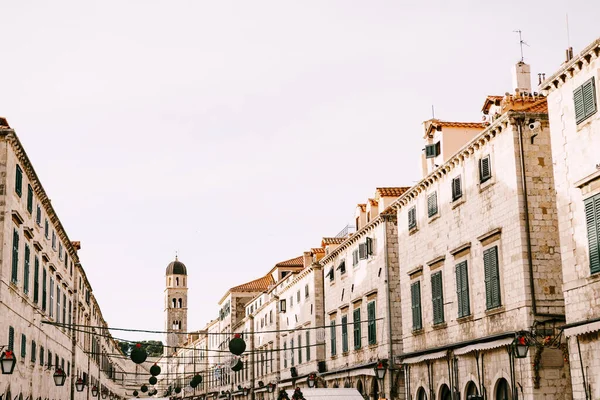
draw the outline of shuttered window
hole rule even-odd
[[[413,330],[417,330],[422,329],[421,301],[420,282],[416,282],[411,285],[411,300],[412,314]]]
[[[358,250],[359,254],[359,259],[367,259],[367,248],[366,243],[360,243],[359,246]]]
[[[487,309],[497,308],[501,305],[500,287],[498,263],[498,250],[497,245],[488,249],[483,252],[484,262],[485,281],[486,293],[486,301]]]
[[[574,90],[573,95],[575,111],[576,123],[578,124],[582,122],[592,115],[596,113],[597,109],[595,82],[593,76],[592,78],[576,89]]]
[[[306,361],[310,361],[311,357],[310,337],[310,332],[308,329],[305,334],[306,338]]]
[[[362,345],[361,340],[361,319],[360,308],[358,308],[353,311],[353,328],[354,348],[355,350],[360,349]]]
[[[491,162],[490,155],[487,155],[479,160],[479,167],[480,183],[483,183],[490,179],[492,175],[491,172]]]
[[[42,310],[46,312],[47,304],[47,287],[46,283],[47,279],[47,272],[45,268],[44,267],[42,274]]]
[[[36,305],[39,301],[39,259],[37,255],[34,258],[34,265],[33,296],[33,300]]]
[[[31,185],[29,184],[28,183],[27,200],[27,209],[30,214],[32,214],[33,210],[33,190]]]
[[[590,271],[592,274],[600,272],[600,194],[598,194],[585,200],[584,204],[585,206],[585,210],[587,230],[590,262]]]
[[[20,198],[22,195],[22,186],[23,172],[20,166],[16,165],[15,187],[15,191]]]
[[[302,336],[300,335],[298,335],[298,364],[302,364],[302,350],[303,352],[302,343]]]
[[[460,198],[462,197],[462,187],[461,176],[458,176],[452,179],[452,200],[455,201]]]
[[[353,262],[352,266],[353,265],[354,266],[358,265],[359,258],[358,255],[358,249],[357,249],[352,252]]]
[[[458,312],[458,317],[464,317],[470,315],[470,306],[469,293],[468,278],[467,261],[464,261],[456,265],[456,288],[457,292]]]
[[[39,204],[38,204],[36,208],[36,224],[39,226],[41,226],[41,208]]]
[[[428,217],[432,217],[438,213],[437,196],[437,192],[434,192],[427,197],[428,213]]]
[[[8,343],[8,350],[13,351],[14,351],[14,338],[15,332],[13,327],[11,326],[9,326]]]
[[[22,334],[21,337],[21,359],[24,360],[25,360],[26,355],[27,339],[25,334]]]
[[[283,352],[284,364],[284,368],[287,368],[287,361],[288,357],[287,348],[287,342],[284,342],[283,347]]]
[[[50,317],[53,317],[54,313],[53,306],[54,308],[54,281],[52,277],[50,277],[49,282],[49,306],[48,308]]]
[[[342,349],[343,353],[349,352],[348,351],[348,322],[347,315],[343,315],[341,319],[342,333]]]
[[[426,153],[426,158],[434,158],[438,155],[440,154],[440,142],[435,142],[437,143],[426,145],[425,151]]]
[[[416,217],[416,207],[414,206],[408,210],[408,224],[409,230],[414,228],[417,226]]]
[[[42,367],[44,365],[45,355],[45,350],[43,346],[40,346],[39,357],[39,362]]]
[[[367,237],[366,240],[365,245],[366,243],[366,249],[367,255],[372,255],[373,253],[373,239],[369,237]]]
[[[377,340],[376,339],[376,312],[375,305],[376,305],[375,301],[372,301],[367,304],[368,324],[368,345],[376,344]]]
[[[337,354],[336,337],[336,325],[335,320],[331,320],[330,323],[330,335],[331,337],[330,342],[330,346],[331,356],[335,356]]]
[[[36,342],[33,340],[32,339],[31,346],[31,362],[34,363],[36,362],[36,358],[37,352]]]
[[[443,286],[442,275],[441,271],[431,275],[432,300],[433,310],[433,320],[434,324],[439,324],[444,322],[443,295]]]
[[[24,257],[24,265],[23,286],[23,292],[28,295],[29,290],[29,286],[30,264],[30,250],[29,246],[26,242],[25,244]]]
[[[18,281],[18,265],[19,259],[18,261],[19,239],[19,233],[17,229],[14,229],[13,236],[13,241],[12,262],[12,266],[11,281],[16,284]]]

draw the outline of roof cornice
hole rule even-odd
[[[575,76],[582,70],[584,65],[590,64],[592,60],[600,56],[600,37],[586,47],[571,60],[563,64],[555,73],[540,84],[539,89],[549,93],[559,88],[568,80]]]
[[[321,265],[320,262],[314,262],[309,266],[303,269],[303,270],[296,274],[295,278],[287,285],[283,287],[280,291],[277,292],[278,295],[280,295],[290,288],[292,287],[303,278],[307,276],[314,271],[314,267],[319,267],[320,269]]]

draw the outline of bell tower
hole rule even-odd
[[[175,347],[181,346],[186,340],[186,335],[178,332],[187,332],[187,271],[186,267],[176,256],[175,260],[168,265],[166,269],[165,309],[165,330],[167,334],[164,352],[165,355],[172,353]]]

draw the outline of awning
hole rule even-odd
[[[481,351],[494,349],[509,345],[514,341],[514,336],[505,338],[493,341],[478,343],[470,345],[454,350],[454,355],[464,355],[474,351]]]
[[[310,400],[364,400],[364,398],[357,389],[349,388],[302,388],[301,390],[305,399]],[[291,399],[294,393],[294,390],[286,390],[289,397]]]
[[[355,369],[348,371],[343,371],[335,372],[328,374],[324,375],[327,380],[332,379],[359,376],[363,375],[368,376],[375,376],[375,372],[373,368],[358,368],[360,369]]]
[[[600,330],[600,321],[595,321],[597,322],[593,322],[565,329],[565,336],[569,337],[573,336],[577,336],[598,331]]]
[[[436,352],[419,355],[420,356],[409,357],[402,360],[402,363],[407,364],[414,364],[419,363],[425,361],[438,359],[443,358],[447,356],[447,350],[441,350],[443,351],[438,351]]]

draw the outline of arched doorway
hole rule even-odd
[[[495,400],[510,400],[512,399],[510,391],[509,385],[506,379],[502,378],[497,382],[495,394]]]
[[[478,391],[477,387],[473,381],[471,381],[467,384],[465,392],[465,399],[467,400],[471,400],[472,398],[472,396],[478,396]]]
[[[356,388],[358,392],[362,395],[364,395],[364,389],[363,385],[362,380],[359,379],[357,382],[357,384]]]
[[[417,392],[416,400],[427,400],[427,395],[425,389],[422,387],[420,387]]]
[[[449,388],[446,384],[443,384],[441,387],[439,395],[439,399],[442,400],[452,400],[452,396],[451,392]]]
[[[375,378],[373,378],[373,383],[372,388],[373,386],[372,394],[372,398],[375,399],[379,399],[379,393],[378,380]]]

